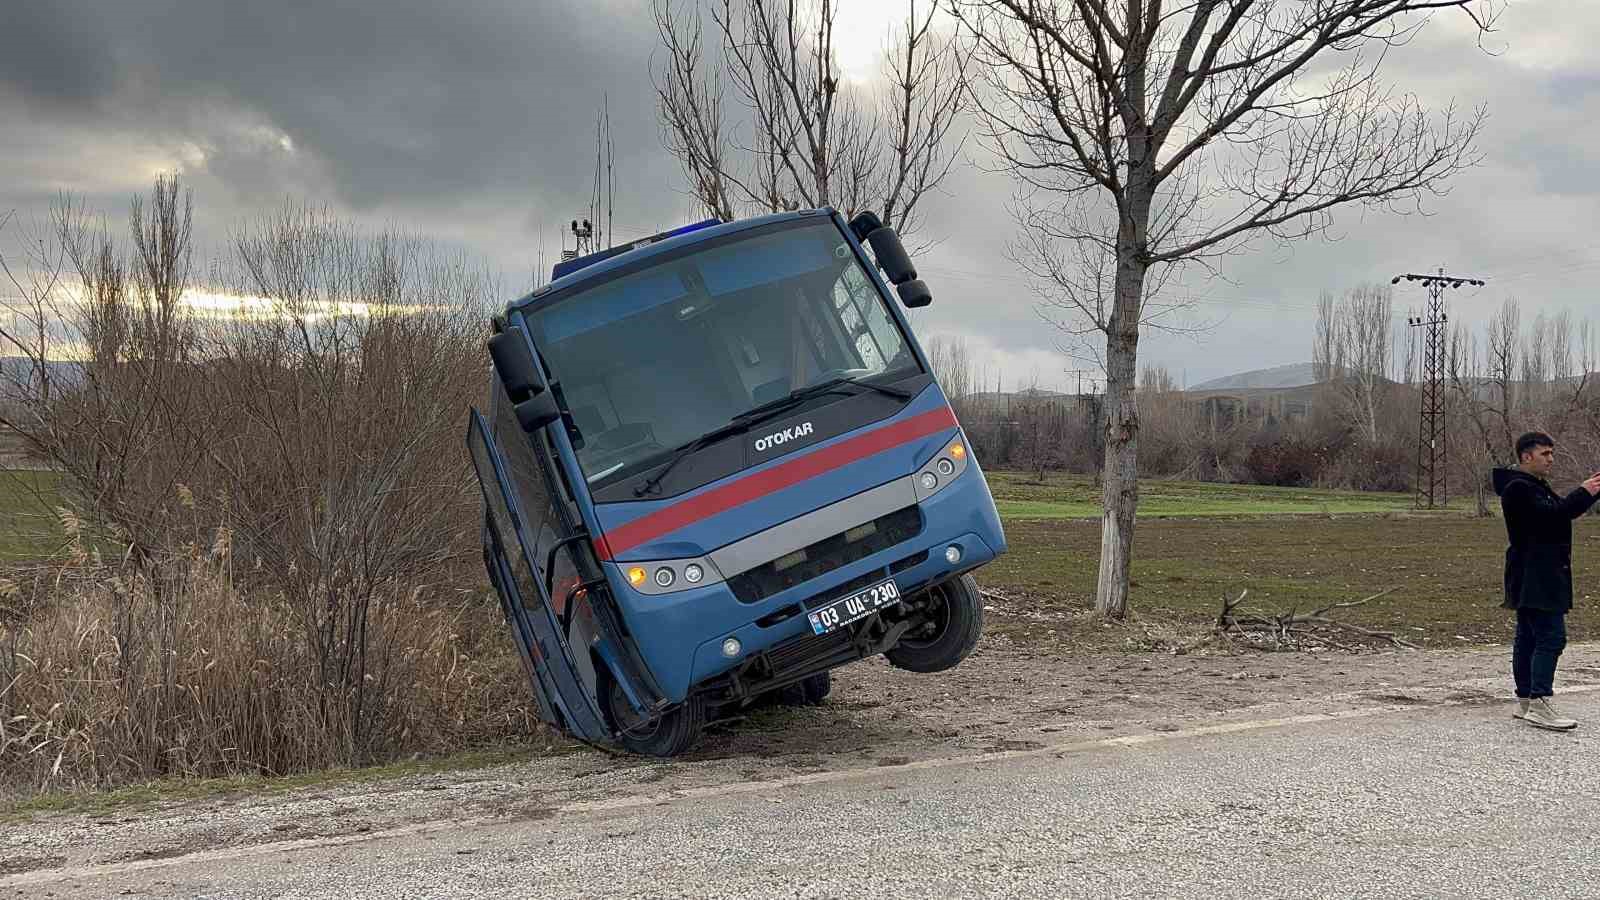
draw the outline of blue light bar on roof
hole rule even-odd
[[[673,237],[722,224],[720,220],[713,217],[644,238],[622,244],[578,258],[556,262],[552,272],[552,281],[571,273],[617,255]]]

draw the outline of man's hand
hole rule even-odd
[[[1582,487],[1592,496],[1600,496],[1600,473],[1597,473],[1582,483]]]

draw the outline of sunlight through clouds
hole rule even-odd
[[[833,39],[836,62],[844,81],[860,85],[871,83],[883,76],[884,54],[904,32],[906,20],[912,9],[912,0],[857,0],[841,4],[836,12]],[[935,14],[935,31],[946,29],[953,25],[946,14],[941,11]],[[915,0],[915,11],[919,18],[925,17],[934,0]]]

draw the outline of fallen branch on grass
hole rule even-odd
[[[987,600],[998,600],[1002,602],[1014,604],[1018,602],[1013,598],[992,589],[979,589],[980,597]]]
[[[1233,646],[1240,644],[1254,649],[1280,650],[1309,645],[1345,650],[1357,649],[1350,644],[1336,640],[1329,632],[1354,634],[1365,638],[1385,641],[1394,646],[1416,650],[1415,645],[1398,636],[1395,632],[1369,628],[1332,618],[1330,614],[1340,610],[1358,607],[1392,593],[1399,588],[1393,587],[1359,600],[1334,602],[1302,614],[1292,609],[1272,616],[1238,610],[1249,592],[1245,589],[1235,598],[1222,597],[1222,606],[1212,632],[1199,640],[1175,649],[1177,653],[1185,653],[1218,640]]]

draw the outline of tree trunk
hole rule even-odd
[[[1138,335],[1136,330],[1126,329],[1107,336],[1106,440],[1102,480],[1102,538],[1096,602],[1096,611],[1105,618],[1120,619],[1126,615],[1130,577],[1130,563],[1138,494],[1137,449],[1138,420],[1137,401],[1134,385]]]
[[[1138,338],[1144,281],[1148,267],[1144,256],[1150,201],[1131,201],[1123,217],[1119,242],[1113,313],[1107,327],[1105,412],[1106,422],[1102,496],[1102,538],[1095,610],[1107,619],[1122,619],[1126,614],[1130,581],[1130,566],[1138,492],[1137,442],[1139,423],[1136,386]]]

